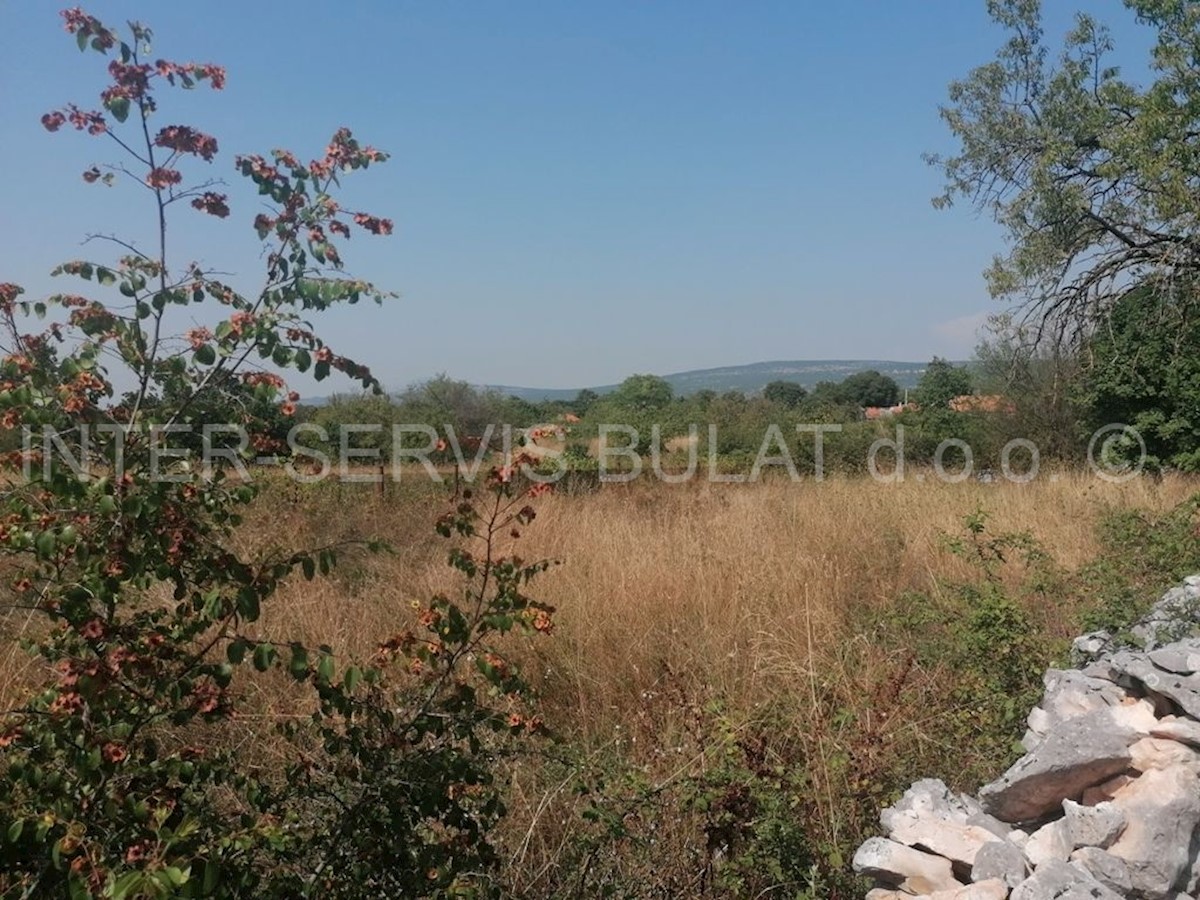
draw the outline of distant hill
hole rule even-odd
[[[795,381],[810,389],[821,381],[839,381],[856,372],[873,369],[891,377],[903,388],[915,387],[925,369],[926,363],[877,360],[794,360],[761,362],[744,365],[694,370],[664,375],[664,379],[671,384],[677,395],[687,396],[702,390],[712,390],[719,393],[735,390],[750,394],[760,391],[766,384],[776,380]],[[578,394],[579,388],[537,388],[503,385],[484,385],[483,387],[534,402],[545,400],[571,400]],[[614,390],[618,385],[610,384],[589,388],[600,395]]]
[[[661,376],[673,386],[676,395],[688,396],[703,390],[711,390],[720,393],[737,390],[747,394],[759,393],[766,384],[776,380],[794,381],[810,389],[822,381],[840,381],[848,376],[864,370],[876,370],[893,378],[902,389],[915,387],[926,367],[926,363],[881,360],[793,360],[760,362],[743,365],[692,370]],[[475,386],[535,402],[546,400],[573,400],[582,388],[541,388],[491,384]],[[320,406],[327,402],[327,397],[314,397],[301,400],[304,405]],[[599,395],[613,391],[618,385],[610,384],[589,387]],[[955,365],[970,365],[960,362]]]

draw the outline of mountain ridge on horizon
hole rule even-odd
[[[704,390],[723,392],[737,390],[747,393],[759,392],[768,383],[778,380],[794,381],[811,390],[819,381],[839,381],[850,375],[866,370],[876,370],[894,379],[902,389],[915,387],[928,363],[869,359],[827,359],[823,360],[773,360],[737,365],[695,369],[661,375],[679,395],[686,396]],[[533,402],[548,400],[572,400],[582,390],[587,389],[602,395],[616,389],[618,383],[582,388],[542,388],[497,384],[482,384],[476,386]]]
[[[749,394],[759,392],[767,384],[775,380],[794,381],[811,390],[820,381],[839,381],[850,375],[866,370],[875,370],[893,378],[902,389],[915,388],[928,363],[891,360],[861,359],[826,359],[822,360],[773,360],[737,365],[692,369],[660,376],[670,384],[677,395],[688,396],[702,390],[711,390],[721,393],[734,390]],[[573,400],[581,390],[590,390],[601,395],[616,390],[618,383],[578,388],[544,388],[498,384],[474,383],[473,387],[497,392],[532,402]],[[303,398],[300,402],[307,405],[324,405],[329,397]],[[967,366],[969,362],[951,360],[954,365]],[[389,391],[394,397],[402,391]]]

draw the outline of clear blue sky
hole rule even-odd
[[[940,184],[920,153],[952,149],[936,112],[949,81],[990,58],[1002,37],[986,18],[984,0],[843,0],[839,3],[604,0],[600,2],[243,2],[158,3],[105,0],[84,7],[114,25],[136,17],[156,30],[155,54],[224,64],[230,73],[226,91],[171,94],[161,124],[186,122],[218,135],[222,151],[212,170],[231,182],[234,213],[224,224],[181,208],[175,246],[254,285],[259,263],[250,221],[260,208],[232,170],[232,155],[284,146],[314,157],[339,124],[394,155],[388,164],[351,180],[350,201],[397,221],[393,238],[357,237],[343,250],[352,271],[402,294],[393,304],[336,314],[326,330],[333,342],[366,362],[393,388],[442,371],[476,382],[568,387],[613,382],[632,372],[664,372],[773,359],[966,357],[984,314],[996,310],[979,275],[1002,242],[996,227],[965,208],[937,213],[928,202]],[[104,74],[100,56],[77,53],[57,14],[59,5],[42,0],[0,1],[7,51],[0,58],[0,158],[5,176],[0,219],[0,279],[23,283],[35,294],[53,289],[45,273],[61,259],[110,252],[102,247],[78,248],[85,233],[107,230],[145,239],[146,195],[135,188],[85,186],[78,173],[113,156],[106,145],[68,130],[49,135],[39,125],[40,114],[70,99],[92,106]],[[1073,11],[1083,6],[1113,24],[1119,47],[1147,42],[1116,0],[1047,0],[1048,33],[1061,36]]]

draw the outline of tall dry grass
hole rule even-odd
[[[541,713],[579,763],[513,768],[511,834],[513,882],[532,897],[548,893],[580,842],[572,827],[585,800],[568,788],[587,760],[623,760],[656,791],[714,765],[709,730],[716,715],[737,734],[754,735],[802,764],[812,795],[805,819],[826,847],[839,847],[864,828],[885,777],[901,777],[901,765],[969,772],[969,749],[949,742],[938,718],[946,713],[944,676],[935,663],[914,667],[911,652],[880,640],[862,624],[914,591],[935,601],[946,584],[974,576],[966,562],[946,550],[946,535],[961,534],[964,515],[984,509],[990,532],[1028,531],[1066,573],[1097,558],[1097,525],[1112,508],[1165,512],[1200,488],[1187,478],[1141,479],[1118,485],[1075,474],[1027,484],[919,481],[911,472],[903,484],[832,478],[824,482],[666,485],[650,481],[538,501],[538,520],[505,550],[562,561],[532,588],[537,596],[558,606],[554,635],[514,639],[511,648],[540,693]],[[392,543],[390,554],[347,553],[329,580],[289,582],[270,602],[258,627],[266,637],[330,645],[339,656],[367,658],[380,641],[409,625],[413,602],[462,588],[446,561],[447,544],[431,528],[448,499],[445,489],[416,481],[392,486],[382,495],[369,485],[269,485],[236,540],[248,554],[376,536]],[[658,877],[674,864],[673,890],[694,891],[691,871],[711,865],[696,821],[653,822],[655,855],[624,874],[631,879]],[[230,738],[270,761],[270,724],[303,713],[286,678],[268,674],[245,684],[248,700]],[[0,619],[0,697],[9,705],[36,674],[14,642],[31,628],[24,613],[13,612]],[[1076,598],[1062,596],[1033,611],[1042,629],[1063,639],[1077,627]],[[1021,577],[1018,565],[1003,577]]]
[[[1119,485],[1077,475],[1023,485],[908,481],[888,485],[857,479],[795,484],[783,481],[733,485],[636,483],[578,496],[550,496],[539,502],[537,520],[513,547],[527,558],[548,557],[562,561],[538,582],[537,593],[560,607],[554,638],[529,644],[546,698],[585,731],[608,733],[627,708],[667,672],[720,689],[723,695],[747,702],[812,676],[849,636],[842,629],[851,613],[888,604],[905,591],[937,591],[942,580],[967,577],[967,564],[944,550],[944,535],[961,533],[963,515],[983,508],[994,532],[1028,530],[1067,571],[1096,558],[1098,521],[1106,510],[1122,506],[1162,512],[1187,497],[1198,485],[1186,478],[1142,479]],[[267,501],[248,531],[247,544],[294,541],[318,543],[365,535],[383,536],[396,548],[394,554],[350,558],[330,582],[296,582],[283,590],[263,619],[265,630],[330,643],[343,652],[362,653],[406,623],[410,601],[454,588],[456,581],[445,564],[445,543],[431,534],[442,500],[439,491],[411,489],[402,496],[381,497],[368,486],[345,486]]]

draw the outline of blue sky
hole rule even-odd
[[[234,213],[222,223],[181,208],[171,233],[180,260],[195,258],[229,272],[250,290],[261,267],[250,221],[260,208],[232,170],[232,155],[285,146],[311,158],[340,124],[393,155],[388,164],[349,181],[347,202],[396,220],[393,238],[356,237],[343,251],[352,271],[402,295],[383,308],[356,308],[330,317],[324,333],[396,388],[442,371],[475,382],[567,387],[613,382],[632,372],[666,372],[774,359],[966,357],[983,316],[999,309],[988,297],[980,273],[1003,242],[997,227],[965,207],[938,213],[929,204],[940,183],[920,154],[953,149],[936,113],[948,82],[991,58],[1002,34],[987,21],[984,0],[844,0],[840,2],[522,2],[270,2],[136,3],[105,0],[84,7],[112,25],[136,17],[155,29],[157,56],[222,63],[230,72],[226,91],[164,95],[162,124],[189,123],[217,135],[222,149],[210,173],[230,181]],[[0,226],[0,280],[21,282],[34,294],[62,288],[45,275],[61,259],[109,254],[107,247],[79,247],[84,234],[109,231],[146,240],[147,197],[134,187],[85,186],[78,174],[90,164],[111,160],[110,147],[69,130],[49,135],[39,125],[40,114],[70,99],[92,107],[104,75],[101,57],[76,51],[51,2],[10,0],[0,5],[9,51],[0,57],[0,160],[6,174]],[[1147,41],[1115,0],[1047,0],[1047,32],[1061,36],[1074,9],[1086,8],[1113,24],[1119,49]]]

